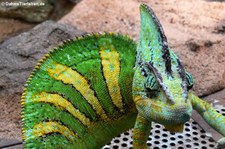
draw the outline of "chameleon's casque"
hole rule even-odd
[[[68,41],[53,50],[43,58],[39,62],[26,83],[22,99],[22,119],[24,148],[74,148],[78,149],[93,148],[99,148],[106,144],[115,136],[130,128],[134,128],[133,135],[133,148],[147,148],[146,143],[151,127],[151,122],[154,121],[163,124],[169,131],[182,131],[184,123],[189,120],[192,112],[192,108],[198,111],[208,123],[223,135],[225,135],[225,117],[219,114],[207,103],[203,101],[189,92],[193,84],[192,76],[186,71],[178,58],[169,47],[166,37],[158,19],[151,8],[143,4],[140,6],[141,24],[140,39],[138,45],[131,39],[127,36],[113,33],[91,34]],[[225,143],[224,138],[219,143]]]

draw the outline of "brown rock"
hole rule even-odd
[[[104,0],[106,1],[96,0],[83,0],[75,6],[73,10],[59,21],[60,22],[79,26],[78,28],[82,29],[82,28],[89,32],[99,32],[106,31],[119,32],[123,33],[128,34],[134,37],[137,37],[139,30],[138,32],[139,22],[139,9],[138,11],[139,4],[135,1],[118,0],[116,1]]]
[[[48,19],[51,19],[56,20],[60,18],[73,8],[72,7],[80,1],[81,0],[56,0],[58,1],[50,0],[1,0],[0,5],[0,17],[12,18],[24,20],[24,21],[29,22],[35,23],[44,21]]]
[[[224,36],[221,34],[215,33],[215,30],[219,24],[223,21],[225,14],[225,3],[198,0],[194,1],[178,0],[163,0],[159,1],[141,0],[135,0],[129,1],[123,0],[117,1],[103,0],[105,1],[97,0],[84,0],[77,4],[69,14],[62,18],[59,22],[74,25],[83,30],[90,32],[100,32],[105,31],[120,32],[124,34],[128,34],[137,40],[139,33],[139,25],[140,21],[139,16],[139,3],[145,3],[152,7],[162,24],[171,46],[187,67],[187,68],[193,75],[196,83],[193,90],[199,95],[206,95],[225,87],[225,83],[223,83],[224,59]]]
[[[18,16],[13,13],[10,12],[15,9],[10,7],[9,9],[5,9],[8,7],[4,7],[2,6],[3,4],[2,3],[8,2],[12,2],[14,1],[10,1],[4,0],[0,2],[0,15],[5,17],[0,18],[0,43],[5,39],[9,38],[10,37],[15,36],[23,32],[27,31],[36,25],[38,24],[34,23],[25,22],[26,18],[26,16]],[[76,4],[81,0],[75,0],[72,2],[71,2],[67,0],[58,0],[56,1],[58,2],[54,1],[54,9],[50,16],[49,17],[53,20],[57,20],[59,19],[71,10],[75,4]],[[24,14],[19,14],[22,15],[33,15],[29,13],[23,8],[21,8],[24,12],[25,10]],[[34,19],[37,19],[35,16]],[[23,19],[24,20],[19,20],[19,19]],[[21,0],[18,2],[22,2]],[[2,10],[1,9],[4,9],[4,11]],[[30,10],[33,11],[35,10]]]
[[[225,88],[225,79],[223,75],[224,75],[225,71],[225,38],[223,40],[215,42],[199,40],[195,40],[191,39],[192,40],[187,41],[185,45],[178,46],[174,49],[175,51],[182,60],[184,64],[186,69],[193,75],[195,84],[194,83],[193,91],[199,95],[200,96],[209,95],[209,94]]]
[[[44,54],[48,53],[49,50],[55,46],[57,46],[64,40],[73,38],[76,35],[80,35],[84,33],[84,32],[77,30],[73,27],[67,25],[63,25],[58,23],[54,23],[53,21],[47,21],[33,28],[31,31],[23,33],[15,37],[9,39],[4,42],[0,46],[0,95],[5,95],[7,91],[8,94],[21,93],[23,85],[25,82],[31,71],[36,64],[38,60],[42,58]]]
[[[10,1],[6,0],[2,0],[0,6],[0,16],[6,17],[10,17],[17,18],[25,20],[29,22],[41,22],[47,19],[50,14],[53,10],[54,7],[53,4],[52,0],[30,0],[32,1],[24,0],[12,0]]]
[[[33,27],[34,25],[35,24],[30,24],[16,20],[12,19],[0,18],[0,43],[5,39],[11,37],[9,36],[14,36]]]

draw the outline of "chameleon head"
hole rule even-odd
[[[141,21],[141,25],[140,38],[139,43],[137,49],[137,56],[136,69],[133,82],[133,94],[137,109],[140,115],[150,121],[154,121],[163,124],[168,130],[173,131],[181,131],[185,122],[189,120],[192,112],[192,108],[191,103],[188,98],[188,90],[193,84],[192,78],[185,70],[183,66],[178,58],[169,47],[167,40],[162,27],[159,21],[151,8],[146,5],[142,4],[140,7]]]
[[[139,114],[146,119],[150,121],[153,121],[164,125],[167,129],[168,130],[172,132],[179,132],[183,130],[183,124],[189,120],[191,116],[192,112],[192,106],[189,99],[186,97],[182,87],[179,82],[181,82],[181,78],[174,78],[172,82],[171,81],[169,85],[165,82],[162,84],[159,83],[154,75],[149,76],[145,78],[146,81],[144,87],[145,92],[140,95],[134,96],[137,109]],[[149,82],[149,78],[151,78],[151,82]],[[163,90],[166,88],[168,90]]]
[[[184,95],[185,93],[181,85],[179,87],[179,78],[175,79],[171,82],[171,84],[167,85],[166,82],[161,85],[160,84],[156,79],[154,75],[152,76],[151,74],[151,76],[145,78],[146,81],[144,87],[145,92],[143,92],[141,96],[141,94],[134,96],[134,98],[138,112],[140,115],[149,121],[153,121],[162,124],[166,127],[166,129],[172,132],[180,132],[183,130],[183,126],[185,122],[186,122],[190,119],[192,112],[192,106],[189,99]],[[152,82],[149,82],[149,78],[151,78]],[[167,88],[166,92],[163,88]]]

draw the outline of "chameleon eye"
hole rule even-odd
[[[149,75],[146,77],[145,90],[147,97],[152,98],[156,97],[159,91],[159,87],[154,76],[155,75]]]
[[[192,75],[190,73],[186,72],[187,88],[189,90],[192,88],[194,83]]]
[[[158,88],[158,87],[155,77],[153,75],[149,75],[148,77],[147,75],[145,86],[146,89],[153,90],[157,90]]]

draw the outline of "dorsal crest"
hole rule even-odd
[[[154,57],[156,57],[160,58],[164,61],[165,65],[165,70],[167,73],[167,74],[171,75],[172,71],[171,64],[171,59],[168,44],[167,39],[164,33],[162,26],[154,12],[151,8],[144,4],[143,3],[140,7],[141,15],[141,33],[140,42],[142,42],[141,44],[143,47],[146,41],[147,40],[152,43],[148,43],[148,49],[152,50],[152,54],[155,50],[160,50],[160,52],[154,52],[156,53],[160,53],[160,55],[154,55]],[[151,58],[150,60],[153,64],[154,66],[154,60]],[[158,49],[154,49],[155,46]]]
[[[137,49],[138,55],[137,60],[148,67],[152,72],[156,78],[157,81],[164,91],[167,96],[173,103],[173,99],[174,99],[173,95],[177,95],[177,93],[172,93],[173,88],[170,84],[176,85],[177,91],[179,89],[180,94],[182,98],[187,99],[187,87],[185,74],[185,70],[177,56],[170,49],[168,45],[167,39],[164,33],[162,26],[159,21],[152,9],[143,3],[140,7],[141,21],[140,41]]]

